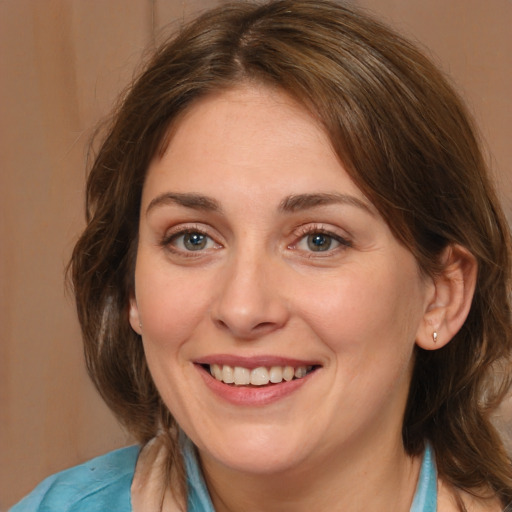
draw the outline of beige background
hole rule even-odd
[[[0,0],[0,510],[4,510],[46,475],[129,442],[94,392],[83,368],[80,340],[71,299],[64,294],[63,269],[82,222],[82,200],[86,146],[93,127],[109,108],[117,93],[130,79],[144,49],[163,33],[161,28],[173,20],[188,17],[192,12],[221,2],[161,0]],[[371,9],[409,35],[421,42],[461,88],[481,127],[492,156],[492,162],[509,217],[512,213],[512,110],[511,106],[512,76],[512,1],[504,0],[362,0],[358,3]]]

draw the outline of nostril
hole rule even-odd
[[[265,335],[285,325],[288,318],[288,309],[279,294],[264,293],[260,290],[254,290],[250,293],[245,291],[246,296],[241,297],[242,291],[238,288],[228,293],[229,289],[222,294],[211,310],[211,319],[216,327],[223,331],[229,331],[234,337],[242,339]]]
[[[267,321],[252,324],[249,322],[244,323],[230,322],[218,318],[213,320],[217,327],[222,330],[231,332],[235,337],[243,339],[250,339],[267,334],[279,328],[279,323]]]
[[[262,322],[258,324],[252,329],[255,331],[262,331],[275,328],[275,324],[271,322]]]
[[[229,329],[228,325],[222,320],[220,319],[215,319],[214,321],[216,325],[222,329]]]

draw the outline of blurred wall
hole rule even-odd
[[[46,475],[130,442],[128,435],[120,429],[90,384],[83,367],[81,342],[71,298],[64,293],[64,267],[82,224],[83,189],[87,143],[96,124],[107,112],[118,92],[128,83],[144,51],[172,20],[182,20],[197,11],[222,2],[211,0],[1,0],[0,9],[0,510],[4,510]],[[371,10],[423,45],[462,90],[482,129],[492,155],[492,162],[507,211],[512,216],[512,149],[509,140],[512,129],[512,65],[512,2],[505,0],[359,0],[360,5]]]

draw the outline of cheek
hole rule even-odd
[[[401,353],[406,359],[410,354],[414,345],[416,332],[423,313],[421,288],[415,271],[409,272],[390,266],[381,270],[373,268],[367,269],[362,268],[338,278],[334,278],[316,288],[314,295],[310,295],[301,307],[317,334],[335,353],[364,360],[386,357],[395,357]]]
[[[150,342],[150,346],[161,349],[175,349],[176,345],[186,341],[196,326],[200,324],[208,313],[211,297],[211,289],[206,278],[173,272],[165,266],[159,269],[154,266],[144,266],[142,261],[140,265],[136,270],[136,289],[137,303],[143,327],[144,338]]]

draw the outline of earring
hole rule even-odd
[[[139,328],[142,329],[142,324],[143,323],[139,322]]]
[[[437,343],[438,334],[437,331],[434,331],[432,335],[433,341],[435,343]]]

